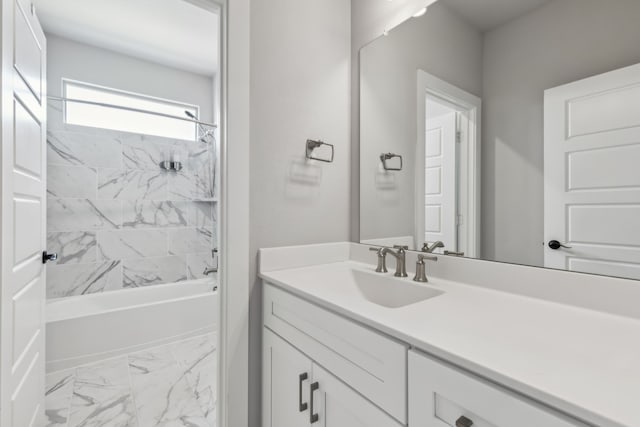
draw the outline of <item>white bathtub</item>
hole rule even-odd
[[[217,331],[219,313],[218,294],[212,278],[175,283],[57,299],[48,301],[46,311],[46,349],[47,371],[52,372],[154,346],[211,331]]]

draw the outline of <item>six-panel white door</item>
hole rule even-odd
[[[445,249],[457,251],[456,198],[456,113],[452,111],[451,113],[428,119],[426,125],[425,152],[425,190],[424,241],[431,243],[441,240],[445,245]]]
[[[576,271],[640,279],[640,65],[635,65],[545,91],[544,181],[545,185],[545,266]],[[567,247],[558,246],[556,242]]]
[[[19,0],[2,0],[2,185],[1,282],[0,397],[1,426],[44,426],[44,323],[45,277],[42,261],[42,254],[45,247],[46,178],[45,161],[45,145],[46,135],[45,38],[31,5]]]

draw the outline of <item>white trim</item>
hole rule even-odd
[[[426,112],[425,95],[430,95],[454,105],[468,114],[468,152],[460,158],[467,158],[467,167],[460,170],[466,173],[460,178],[465,180],[462,186],[468,194],[460,196],[468,203],[462,203],[460,208],[465,210],[464,220],[467,225],[464,237],[466,244],[465,256],[475,258],[480,255],[480,200],[481,158],[480,154],[481,140],[481,99],[422,70],[417,69],[417,134],[416,159],[424,158],[425,132],[425,118]],[[416,167],[415,206],[415,236],[417,248],[421,247],[425,232],[420,233],[424,228],[423,220],[424,216],[424,171]]]
[[[142,93],[122,90],[121,89],[63,77],[61,81],[63,121],[66,124],[119,131],[152,135],[177,139],[198,140],[198,127],[184,122],[185,132],[177,132],[173,134],[158,132],[160,123],[170,122],[183,115],[183,111],[191,111],[196,117],[200,117],[200,106],[184,102],[151,96]],[[86,122],[78,119],[71,121],[69,117],[69,110],[75,110],[84,108],[95,109],[96,105],[99,109],[104,106],[107,110],[114,111],[118,114],[129,114],[128,120],[118,119],[114,121],[105,120],[106,114],[98,114],[98,121],[93,121]],[[127,99],[156,104],[135,112],[135,107],[127,108]],[[93,91],[93,96],[69,96],[69,90],[75,88]],[[107,107],[111,105],[103,101],[95,101],[101,99],[99,93],[108,96],[121,97],[119,101],[115,100],[110,104],[114,107]],[[161,106],[167,107],[177,110],[170,113],[166,113],[157,109]],[[146,129],[139,124],[146,120],[153,120],[152,124],[147,124]],[[135,116],[136,120],[130,120]],[[77,102],[72,101],[79,98]],[[136,123],[132,125],[132,121]]]
[[[221,255],[220,260],[220,324],[218,362],[218,425],[222,427],[248,427],[248,359],[249,337],[248,328],[249,308],[249,287],[250,283],[249,268],[250,255],[249,248],[249,132],[248,122],[250,114],[249,92],[250,80],[250,0],[223,0],[221,18],[221,72],[220,133],[221,149],[220,222],[223,226],[220,230]]]
[[[115,94],[127,96],[140,99],[164,104],[174,106],[180,106],[195,109],[198,117],[200,113],[200,106],[176,100],[148,95],[143,93],[128,91],[117,88],[101,85],[79,80],[63,77],[61,79],[62,97],[67,99],[67,94],[66,90],[68,84],[102,91]]]

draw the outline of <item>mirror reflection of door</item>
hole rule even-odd
[[[417,250],[461,256],[476,256],[479,242],[478,211],[479,168],[478,157],[480,141],[478,124],[481,119],[481,99],[441,79],[422,70],[417,71],[417,95],[418,103],[415,187],[415,239]]]
[[[638,167],[640,163],[640,131],[638,115],[640,108],[640,64],[592,77],[545,91],[545,221],[545,267],[640,279],[640,173]]]
[[[457,152],[456,141],[458,133],[457,126],[457,112],[450,106],[440,102],[434,98],[427,96],[426,103],[426,123],[424,177],[425,181],[424,210],[424,242],[433,247],[436,242],[442,242],[443,246],[433,251],[439,253],[444,250],[457,251],[457,214],[456,157]]]

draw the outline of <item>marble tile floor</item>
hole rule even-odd
[[[71,370],[56,372],[46,376],[46,409],[47,427],[150,427],[154,426],[173,427],[216,427],[216,392],[217,358],[215,334],[208,334],[177,342],[78,367]]]

